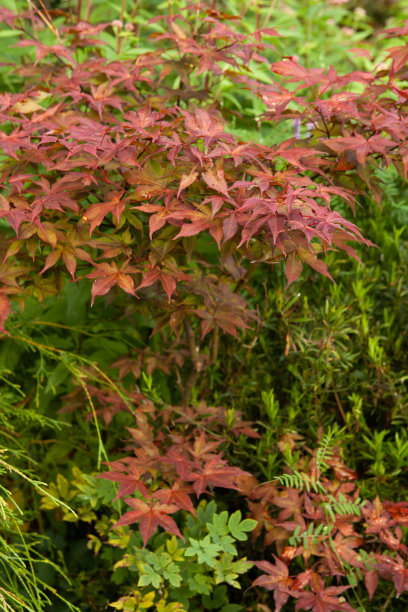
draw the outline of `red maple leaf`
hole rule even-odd
[[[208,168],[207,171],[202,174],[202,177],[209,187],[219,192],[228,197],[228,187],[224,177],[224,173],[223,170]]]
[[[397,593],[397,598],[404,591],[408,591],[408,569],[405,565],[403,560],[400,555],[397,554],[395,559],[384,555],[375,555],[378,563],[376,567],[382,577],[389,579],[391,576]]]
[[[177,506],[179,508],[196,515],[196,513],[189,494],[193,491],[192,487],[189,485],[184,485],[177,480],[171,488],[164,488],[156,490],[152,495],[154,498],[159,500],[163,503]]]
[[[115,468],[115,469],[111,471],[102,473],[96,476],[97,478],[101,478],[113,481],[119,483],[119,488],[115,500],[134,493],[136,489],[145,497],[149,498],[149,492],[145,484],[141,479],[141,477],[145,471],[145,466],[141,467],[137,460],[134,459],[127,462],[127,465],[118,461],[107,464]]]
[[[385,501],[383,506],[396,522],[403,526],[408,527],[408,502],[398,502],[394,503],[389,501]]]
[[[0,292],[0,333],[4,333],[8,335],[10,334],[5,330],[4,325],[11,311],[11,306],[9,301],[6,295],[2,292],[1,294]]]
[[[401,69],[405,67],[408,61],[408,44],[394,47],[388,49],[389,53],[387,58],[392,58],[392,63],[391,72],[393,75],[400,71]]]
[[[126,292],[134,295],[134,282],[132,278],[128,273],[137,272],[137,270],[126,263],[119,270],[116,263],[108,263],[104,262],[95,266],[94,271],[87,275],[87,278],[96,279],[93,284],[91,294],[92,292],[92,306],[96,296],[105,295],[116,284]]]
[[[145,546],[148,540],[155,532],[158,526],[184,540],[174,520],[168,515],[176,512],[179,508],[175,505],[167,504],[163,504],[159,502],[152,502],[148,503],[140,499],[129,498],[125,500],[127,504],[133,508],[133,510],[126,512],[117,522],[113,527],[114,528],[124,525],[129,525],[139,521],[139,529]]]
[[[298,517],[303,507],[303,494],[299,494],[298,490],[291,488],[287,488],[279,495],[274,495],[272,499],[272,503],[282,509],[279,513],[278,518],[280,521],[285,520],[293,516]]]
[[[34,46],[36,58],[35,65],[49,53],[58,57],[63,58],[73,65],[75,64],[73,57],[71,53],[67,47],[61,44],[49,46],[37,40],[24,39],[17,42],[13,46],[17,47],[21,47]]]
[[[217,140],[223,136],[226,140],[231,140],[231,137],[224,133],[224,125],[211,115],[205,109],[199,108],[195,110],[194,115],[193,115],[185,111],[181,111],[184,116],[184,122],[188,132],[188,134],[196,138],[203,138],[205,146],[208,147],[213,140]]]
[[[108,201],[94,204],[88,208],[82,218],[83,221],[90,221],[90,235],[95,228],[101,224],[107,214],[110,212],[118,224],[125,206],[126,200],[122,200],[123,191],[112,191],[108,197]]]
[[[193,487],[198,497],[206,490],[207,485],[239,490],[235,480],[240,476],[249,474],[236,467],[229,466],[226,461],[221,459],[221,454],[220,454],[206,462],[202,471],[195,473],[190,473],[185,480],[194,481]]]
[[[351,588],[351,586],[333,587],[325,587],[323,580],[317,573],[313,572],[310,579],[309,583],[311,591],[298,592],[299,599],[294,610],[312,610],[312,612],[335,612],[339,611],[350,612],[358,612],[346,602],[336,596]]]
[[[289,576],[288,566],[274,555],[275,561],[275,565],[274,565],[267,561],[254,562],[254,565],[265,572],[265,574],[257,578],[252,584],[252,586],[260,586],[265,588],[274,592],[275,607],[275,611],[279,612],[288,599],[290,594],[291,587],[294,581]]]
[[[355,134],[354,136],[346,137],[340,137],[323,140],[324,144],[336,152],[342,153],[345,151],[354,151],[357,159],[360,164],[364,164],[367,158],[370,153],[378,153],[385,154],[387,148],[391,148],[396,144],[389,139],[378,135],[373,135],[371,138],[367,139],[361,134]]]

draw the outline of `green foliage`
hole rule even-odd
[[[27,532],[27,526],[30,519],[30,513],[22,510],[10,489],[2,484],[0,488],[0,516],[2,523],[0,534],[0,607],[7,612],[17,612],[26,610],[30,612],[38,612],[46,609],[55,601],[59,600],[71,611],[78,611],[77,607],[72,604],[59,594],[58,590],[49,585],[41,576],[45,570],[50,570],[56,573],[61,581],[70,582],[63,569],[49,559],[45,551],[50,548],[48,538],[39,534]],[[5,454],[5,449],[1,449],[0,472],[3,482],[15,477],[39,492],[45,493],[47,499],[57,506],[68,507],[43,488],[46,484],[33,479],[27,474],[10,463]],[[25,454],[20,451],[11,452],[15,462],[27,461]]]
[[[121,546],[125,551],[122,557],[115,565],[116,569],[127,568],[137,585],[137,594],[123,596],[134,600],[135,606],[138,597],[149,597],[149,587],[153,587],[156,592],[167,592],[166,601],[176,603],[183,606],[182,610],[200,610],[200,603],[211,602],[210,609],[225,610],[225,589],[220,590],[219,586],[224,583],[238,589],[242,588],[239,581],[240,575],[246,574],[253,565],[244,558],[237,559],[238,553],[236,543],[246,541],[248,532],[253,530],[257,522],[251,519],[243,519],[239,510],[229,515],[227,510],[217,514],[215,501],[209,503],[201,502],[197,509],[197,518],[189,515],[182,531],[185,542],[175,536],[164,538],[158,535],[154,539],[153,549],[142,547],[125,539]],[[109,537],[109,543],[115,544],[115,537]],[[242,607],[235,607],[230,610],[238,610]]]

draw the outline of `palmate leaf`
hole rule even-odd
[[[198,563],[206,563],[210,568],[215,568],[217,558],[222,548],[219,544],[212,542],[210,536],[208,535],[201,540],[197,540],[193,538],[189,538],[190,546],[185,549],[185,557],[197,556]]]
[[[220,560],[216,562],[215,569],[215,579],[216,583],[225,582],[236,588],[242,588],[237,580],[240,574],[246,573],[254,564],[243,558],[233,562],[233,554],[227,553],[221,556]]]
[[[155,490],[152,494],[154,498],[159,500],[165,504],[175,505],[180,509],[182,509],[194,515],[196,514],[190,495],[193,490],[190,485],[184,485],[180,482],[176,481],[171,488],[163,488]]]
[[[187,477],[187,481],[193,481],[193,486],[198,498],[206,489],[208,485],[232,489],[238,489],[236,481],[239,476],[247,475],[248,473],[236,467],[229,466],[226,461],[221,458],[221,455],[218,455],[206,462],[202,470],[198,472],[191,472]]]
[[[125,262],[119,270],[117,263],[103,263],[99,264],[95,267],[94,271],[87,275],[87,278],[94,280],[92,287],[92,305],[96,296],[103,295],[109,292],[112,287],[117,285],[127,293],[134,295],[134,281],[130,274],[138,271],[137,269]]]
[[[114,528],[123,525],[129,525],[139,521],[139,529],[145,546],[150,537],[156,532],[158,526],[184,540],[174,520],[168,515],[175,513],[179,508],[175,505],[167,504],[163,504],[159,502],[151,502],[150,504],[140,499],[126,498],[126,503],[134,509],[127,512],[115,523]]]
[[[357,612],[354,608],[345,601],[337,597],[350,588],[352,586],[332,587],[325,588],[323,580],[317,573],[313,572],[309,584],[311,588],[310,592],[303,592],[300,596],[295,608],[296,611],[301,610],[312,610],[312,612],[334,612],[338,611],[351,612]]]
[[[115,498],[115,500],[125,496],[133,494],[136,489],[147,499],[149,496],[149,491],[145,484],[141,479],[141,477],[145,470],[137,464],[133,466],[126,467],[118,462],[117,468],[127,472],[126,474],[121,471],[115,471],[115,470],[99,474],[96,478],[102,478],[119,483],[118,493]]]
[[[107,202],[103,202],[91,205],[86,211],[82,218],[83,221],[90,223],[90,235],[95,228],[101,224],[107,214],[111,212],[117,223],[119,223],[121,215],[125,207],[126,199],[122,199],[123,193],[125,192],[113,191],[109,195],[109,199]]]
[[[266,573],[256,579],[252,584],[252,586],[261,586],[274,592],[275,610],[279,612],[289,598],[291,587],[293,583],[293,579],[289,577],[289,571],[287,565],[275,557],[275,565],[267,561],[255,561],[254,565]]]

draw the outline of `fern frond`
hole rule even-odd
[[[330,510],[338,515],[342,516],[353,515],[357,516],[361,516],[361,509],[364,504],[359,496],[352,502],[346,499],[344,495],[340,494],[339,499],[335,499],[333,496],[329,495],[330,505],[326,505],[326,510]]]
[[[333,525],[323,523],[319,523],[316,527],[315,523],[311,522],[308,526],[306,530],[300,533],[300,525],[297,526],[293,534],[289,539],[289,545],[293,546],[297,546],[302,545],[306,550],[310,545],[315,546],[318,542],[318,538],[323,538],[330,537],[330,534],[333,528]]]
[[[295,470],[293,474],[284,474],[275,478],[281,485],[287,488],[293,488],[301,491],[305,489],[308,493],[312,490],[317,493],[325,493],[325,489],[321,483],[307,474],[299,472]]]

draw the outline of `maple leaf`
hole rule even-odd
[[[238,230],[238,224],[237,219],[235,213],[232,213],[224,219],[223,224],[223,235],[225,240],[229,240],[234,237],[234,236]]]
[[[115,470],[98,474],[97,477],[119,483],[118,493],[115,498],[115,500],[131,494],[137,489],[145,498],[149,498],[149,492],[145,484],[141,479],[141,477],[145,472],[145,466],[141,467],[138,461],[133,459],[130,463],[130,460],[127,465],[119,461],[114,463],[108,464],[116,468]]]
[[[204,138],[204,144],[207,148],[212,142],[212,141],[218,139],[223,136],[230,140],[232,139],[225,134],[224,133],[224,125],[218,121],[215,117],[210,115],[205,109],[198,108],[193,115],[185,111],[182,111],[185,125],[189,134],[195,138]]]
[[[202,174],[202,177],[209,187],[215,190],[220,192],[224,195],[228,197],[228,187],[224,177],[224,171],[210,168]]]
[[[35,145],[32,144],[29,138],[26,133],[20,130],[20,128],[16,128],[8,134],[1,131],[0,134],[0,148],[7,154],[18,160],[17,152],[24,148],[25,150],[30,149],[35,149]]]
[[[297,253],[300,258],[311,267],[321,274],[322,274],[334,282],[334,281],[327,268],[326,264],[315,255],[309,252],[304,249],[298,249]]]
[[[103,82],[97,86],[91,85],[91,94],[83,94],[85,99],[88,101],[89,105],[97,111],[102,120],[102,112],[105,105],[109,105],[117,109],[121,112],[123,112],[122,106],[123,102],[122,97],[112,94],[114,88],[112,83],[108,82]]]
[[[408,44],[394,47],[388,49],[388,58],[392,58],[391,74],[394,75],[398,72],[405,67],[408,61]]]
[[[200,472],[194,473],[190,472],[186,479],[189,481],[193,481],[193,487],[198,498],[205,490],[208,485],[231,489],[240,490],[236,483],[238,477],[244,475],[248,475],[248,473],[236,467],[229,466],[226,461],[221,459],[221,453],[205,463],[204,467]]]
[[[342,533],[337,533],[334,539],[330,542],[330,546],[326,544],[326,554],[325,556],[332,571],[333,575],[336,573],[336,566],[340,566],[340,571],[343,571],[343,565],[338,562],[340,560],[354,567],[359,567],[360,569],[364,569],[364,564],[359,560],[359,556],[355,549],[363,544],[363,539],[355,536],[347,537],[343,537]]]
[[[403,592],[408,590],[408,569],[405,565],[403,560],[400,555],[396,554],[396,560],[388,559],[388,571],[386,565],[380,565],[380,572],[387,574],[388,572],[391,573],[393,582],[397,593],[397,598]]]
[[[187,174],[183,174],[180,181],[179,188],[177,194],[177,198],[179,197],[180,193],[194,182],[198,175],[198,171],[192,170],[191,172]]]
[[[196,513],[189,494],[194,490],[190,485],[183,484],[177,480],[171,488],[163,488],[155,490],[152,494],[152,497],[159,500],[163,503],[177,506],[178,508],[183,509],[196,516]]]
[[[19,19],[21,18],[21,14],[15,14],[10,10],[8,8],[2,7],[0,9],[0,22],[5,23],[11,27],[12,27],[13,29],[15,20]]]
[[[0,292],[0,333],[4,333],[9,336],[9,333],[5,330],[4,326],[7,319],[11,311],[11,306],[9,301],[7,297],[4,292]]]
[[[121,199],[124,191],[112,191],[108,197],[108,201],[91,205],[86,211],[82,218],[83,221],[90,221],[90,236],[94,229],[101,224],[107,214],[112,212],[112,216],[116,219],[116,223],[119,223],[121,215],[125,207],[126,199]]]
[[[387,138],[380,136],[374,135],[367,140],[362,134],[355,134],[355,136],[345,137],[338,137],[321,141],[328,147],[337,152],[342,153],[346,150],[355,152],[357,160],[360,164],[364,164],[369,154],[379,152],[384,154],[386,149],[394,146],[394,143]]]
[[[362,511],[367,523],[366,532],[374,534],[380,534],[388,529],[393,524],[391,516],[384,508],[377,494],[374,502],[367,502],[362,509]]]
[[[286,267],[287,287],[292,283],[296,281],[300,277],[303,267],[301,259],[297,256],[296,252],[291,252],[288,256],[286,262]]]
[[[115,523],[114,528],[124,525],[129,525],[139,521],[139,529],[145,546],[148,540],[156,531],[158,526],[184,540],[175,521],[168,515],[176,512],[179,508],[173,504],[163,504],[159,502],[154,502],[148,503],[140,499],[126,498],[126,503],[134,509],[127,512]]]
[[[104,262],[96,265],[94,271],[87,275],[87,278],[96,279],[93,284],[92,289],[92,300],[91,305],[93,305],[95,297],[98,296],[105,295],[116,284],[126,292],[134,296],[134,282],[132,278],[128,273],[137,272],[137,270],[126,263],[119,269],[116,263],[109,264]]]
[[[61,257],[68,271],[74,280],[77,263],[77,259],[93,264],[93,262],[89,254],[84,250],[71,244],[64,245],[58,244],[55,248],[47,257],[43,268],[40,273],[41,275],[47,270],[55,265],[59,261]]]
[[[179,450],[177,446],[172,446],[165,455],[160,458],[162,462],[170,464],[174,466],[181,480],[189,480],[189,476],[192,468],[198,468],[199,464],[196,462],[189,459]]]
[[[396,522],[405,527],[408,527],[408,502],[404,501],[402,502],[398,502],[394,503],[389,501],[384,501],[383,506]]]
[[[153,285],[155,282],[160,281],[165,292],[166,292],[169,303],[171,300],[171,298],[176,289],[176,279],[174,274],[165,269],[162,269],[157,266],[151,268],[144,272],[143,277],[141,282],[137,288],[137,290]],[[179,280],[183,278],[187,279],[188,277],[180,272],[175,271]]]
[[[75,62],[71,53],[67,47],[63,45],[55,45],[49,46],[37,40],[23,39],[11,46],[19,47],[34,46],[35,50],[36,60],[34,65],[37,65],[40,60],[50,53],[58,57],[63,58],[68,61],[69,64],[75,65]]]
[[[168,169],[168,164],[161,165],[158,160],[150,160],[141,168],[131,169],[124,172],[124,177],[129,184],[135,186],[130,199],[141,201],[148,199],[155,196],[162,195],[167,185],[173,177],[172,171]]]
[[[279,513],[278,518],[280,521],[289,518],[293,515],[296,517],[298,517],[302,509],[303,503],[303,499],[304,495],[299,493],[296,489],[291,488],[287,488],[279,495],[274,495],[272,499],[272,503],[282,509]]]
[[[276,612],[280,611],[287,601],[290,595],[291,586],[293,585],[293,579],[289,575],[288,566],[274,555],[275,563],[274,565],[267,561],[255,561],[254,565],[266,573],[255,580],[252,584],[252,586],[260,586],[265,588],[274,592],[275,610]]]
[[[220,440],[209,440],[207,435],[203,430],[199,436],[195,438],[193,448],[188,450],[195,459],[200,459],[204,461],[207,461],[215,456],[213,451],[217,450],[220,445]]]
[[[309,584],[311,588],[311,592],[304,591],[298,593],[299,599],[294,610],[312,610],[312,612],[333,612],[337,611],[352,612],[358,612],[346,602],[341,600],[336,596],[351,588],[351,586],[335,587],[325,587],[323,580],[317,573],[313,572]]]
[[[201,324],[202,338],[216,327],[216,326],[221,328],[226,333],[230,334],[235,337],[237,337],[237,327],[240,329],[247,329],[249,327],[240,313],[226,306],[221,305],[213,313],[200,309],[196,310],[195,312],[202,320]]]
[[[318,82],[322,77],[324,73],[324,69],[308,69],[302,66],[291,58],[289,58],[282,61],[275,62],[270,65],[272,71],[278,74],[288,77],[287,79],[289,82],[304,81],[306,86],[310,86]]]

